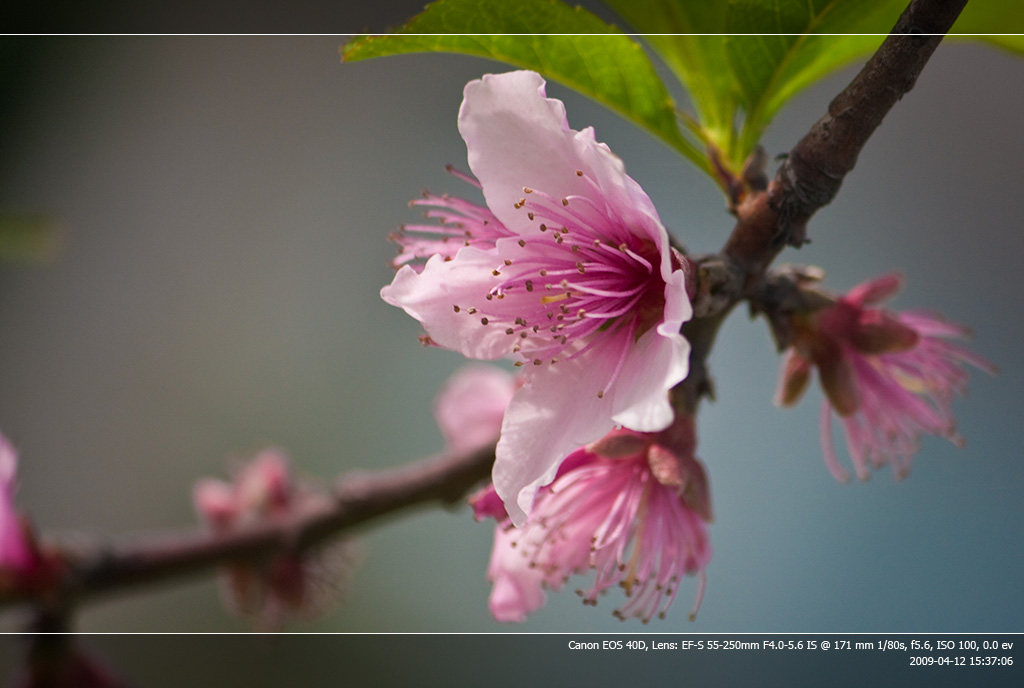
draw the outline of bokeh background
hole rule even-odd
[[[222,476],[229,462],[271,444],[288,449],[301,473],[322,480],[351,469],[398,466],[442,447],[429,407],[437,387],[463,360],[456,354],[420,347],[418,324],[380,300],[378,291],[391,278],[389,232],[419,216],[406,202],[425,189],[474,197],[474,190],[444,172],[445,163],[466,167],[455,118],[465,82],[505,66],[470,57],[431,54],[341,65],[338,37],[95,37],[4,39],[5,68],[0,145],[0,210],[49,213],[61,223],[61,249],[44,264],[0,264],[0,428],[21,449],[19,504],[43,531],[88,542],[135,537],[194,524],[190,490],[197,477]],[[978,372],[956,409],[966,448],[926,437],[910,478],[898,483],[884,470],[865,483],[837,484],[825,469],[818,449],[818,391],[790,411],[771,406],[778,364],[765,324],[738,311],[728,320],[712,358],[719,399],[702,410],[699,452],[709,470],[716,516],[706,598],[695,623],[686,620],[694,581],[683,582],[675,612],[646,631],[1019,631],[1024,609],[1020,539],[1024,518],[1020,423],[1024,414],[1020,262],[1024,253],[1021,183],[1024,60],[977,44],[945,44],[871,140],[836,201],[813,218],[810,245],[781,259],[820,265],[837,291],[884,272],[901,270],[908,282],[894,307],[933,309],[974,328],[973,347],[1001,367],[995,378]],[[419,512],[388,520],[360,533],[363,559],[340,603],[319,621],[295,624],[291,630],[361,632],[638,631],[640,624],[613,619],[614,598],[589,609],[569,589],[521,626],[499,625],[488,616],[486,569],[492,531],[464,509]],[[592,125],[649,194],[674,235],[695,252],[718,249],[733,224],[715,187],[665,146],[595,104],[553,84],[548,94],[565,99],[572,127]],[[248,627],[222,609],[214,576],[201,576],[94,601],[78,614],[78,630],[94,632],[240,631]],[[772,156],[789,149],[854,72],[848,70],[802,94],[780,115],[763,142]],[[419,2],[338,11],[330,31],[385,30],[416,13]],[[23,617],[7,609],[0,624],[16,629]]]

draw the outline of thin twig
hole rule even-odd
[[[721,253],[743,266],[747,283],[757,280],[785,245],[800,247],[806,240],[806,223],[815,212],[832,201],[845,177],[853,168],[861,150],[889,110],[913,87],[925,64],[958,17],[967,0],[913,0],[900,17],[891,33],[853,81],[832,100],[826,113],[789,153],[766,191],[752,194],[738,209],[738,222]]]
[[[137,586],[203,570],[222,562],[266,557],[282,551],[306,549],[332,537],[348,533],[368,521],[412,507],[436,503],[452,505],[463,499],[469,490],[489,476],[494,459],[494,446],[487,446],[465,454],[442,454],[395,469],[353,472],[342,476],[327,498],[312,503],[285,519],[268,520],[238,531],[223,534],[196,532],[149,536],[143,540],[115,545],[85,547],[55,544],[50,549],[61,554],[63,566],[56,584],[51,589],[27,591],[17,598],[10,597],[0,602],[35,601],[51,609],[70,606],[106,591]]]
[[[737,223],[719,255],[709,257],[702,265],[718,268],[702,272],[706,282],[699,291],[719,296],[697,305],[698,316],[684,326],[683,332],[694,345],[690,357],[691,374],[680,385],[676,395],[684,398],[685,407],[695,411],[700,399],[711,394],[712,386],[705,361],[723,319],[739,301],[758,292],[767,269],[786,245],[801,247],[806,241],[806,224],[814,213],[834,199],[846,175],[853,169],[859,153],[889,110],[912,88],[931,55],[956,20],[968,0],[913,0],[882,44],[857,76],[831,102],[827,112],[792,149],[765,190],[751,190],[736,208]]]

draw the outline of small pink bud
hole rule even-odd
[[[341,586],[339,582],[353,562],[349,543],[342,541],[317,551],[282,551],[265,560],[239,561],[225,566],[223,571],[224,597],[229,608],[252,619],[259,628],[277,630],[290,615],[314,616],[324,609]],[[266,449],[239,469],[231,482],[208,479],[199,480],[193,490],[194,503],[198,513],[214,532],[228,534],[272,520],[289,518],[297,512],[326,499],[320,492],[295,481],[287,454],[278,449]]]

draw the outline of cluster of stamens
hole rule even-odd
[[[393,233],[390,238],[400,246],[400,252],[391,263],[396,269],[408,263],[414,265],[435,255],[440,255],[446,260],[451,260],[460,249],[467,246],[476,246],[484,249],[493,248],[496,239],[514,236],[493,214],[488,208],[447,194],[438,196],[425,191],[422,198],[410,201],[410,207],[426,207],[424,219],[434,220],[437,224],[404,224],[397,233]],[[455,169],[450,165],[445,168],[451,174],[479,189],[479,183],[470,176]]]
[[[528,522],[512,545],[532,568],[544,574],[542,586],[560,589],[572,575],[594,570],[593,586],[575,591],[585,605],[596,606],[599,597],[617,586],[624,591],[627,601],[612,612],[619,620],[637,616],[645,623],[656,616],[662,619],[674,600],[681,574],[699,573],[693,549],[701,547],[699,529],[681,513],[685,509],[676,490],[656,482],[643,458],[633,459],[602,460],[568,472],[553,485],[554,490],[542,494],[536,518]]]
[[[502,326],[510,341],[509,352],[519,358],[515,366],[557,364],[559,356],[578,357],[594,345],[597,333],[621,337],[620,368],[629,345],[655,322],[641,314],[652,311],[659,319],[664,301],[664,283],[661,277],[658,252],[652,241],[635,235],[607,204],[600,206],[588,196],[578,195],[554,198],[540,190],[524,187],[522,197],[513,204],[535,229],[535,234],[522,234],[496,241],[498,264],[490,271],[495,283],[473,308],[453,303],[454,312],[478,318],[482,326]],[[593,186],[597,185],[580,170],[575,173]]]

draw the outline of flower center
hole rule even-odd
[[[608,204],[594,201],[601,193],[555,198],[540,190],[523,187],[524,195],[514,206],[525,215],[534,231],[496,242],[500,263],[492,272],[495,281],[482,303],[464,310],[479,318],[482,326],[502,327],[510,342],[510,353],[523,358],[516,365],[528,363],[535,365],[555,364],[560,356],[577,357],[605,338],[620,341],[619,367],[630,345],[663,318],[665,299],[658,247],[649,239],[638,236]],[[576,174],[596,189],[596,184],[579,170]]]

